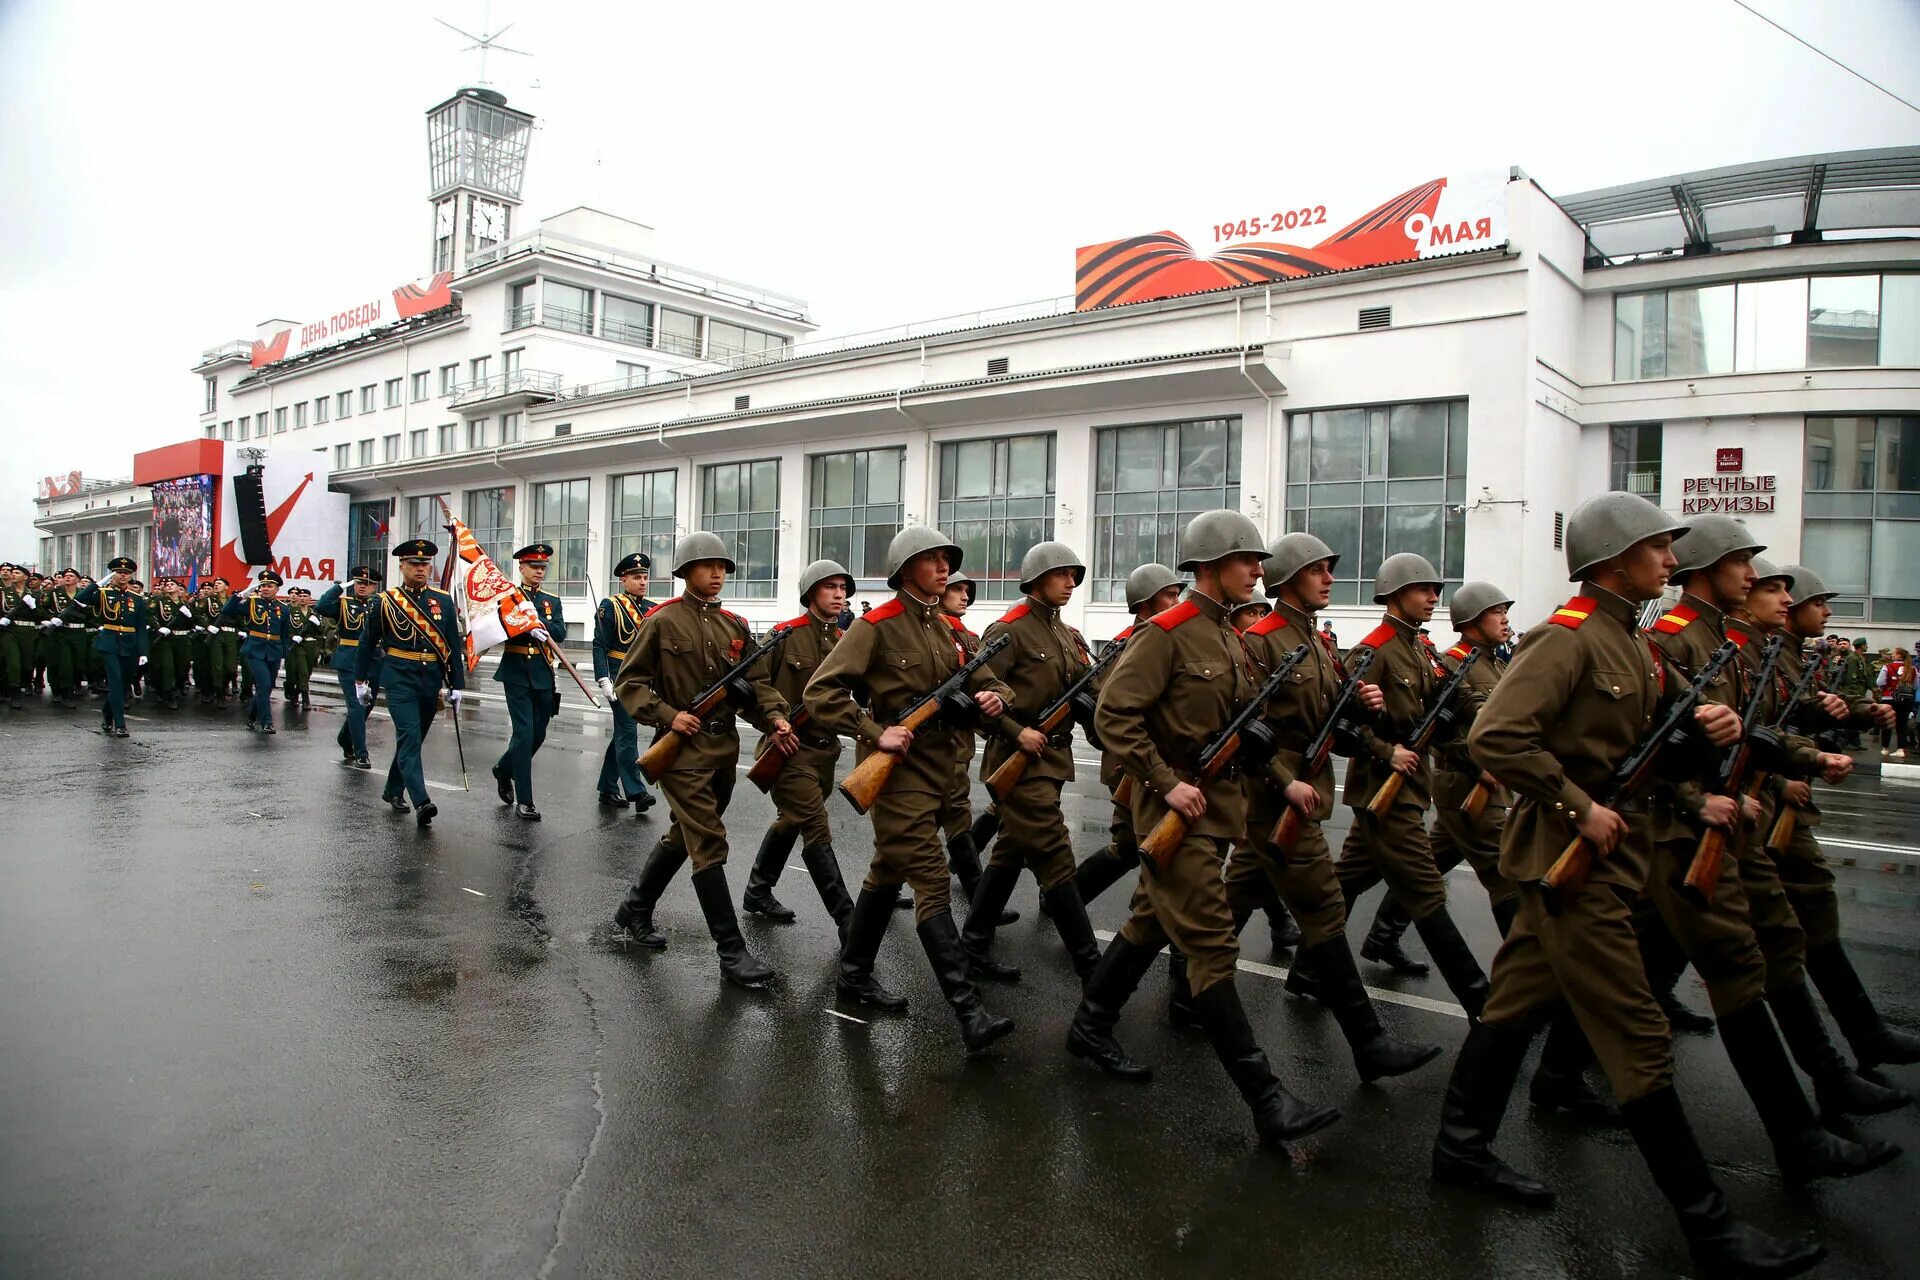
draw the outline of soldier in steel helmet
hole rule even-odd
[[[1422,631],[1438,603],[1443,579],[1423,556],[1402,552],[1383,560],[1374,583],[1374,602],[1387,606],[1384,620],[1349,653],[1350,661],[1366,648],[1375,651],[1368,679],[1384,693],[1384,703],[1358,731],[1364,748],[1348,770],[1344,799],[1356,815],[1336,866],[1348,906],[1381,880],[1411,918],[1451,991],[1470,1015],[1477,1015],[1487,993],[1486,977],[1447,909],[1445,882],[1434,860],[1424,820],[1431,793],[1427,756],[1406,745],[1444,679],[1436,654]],[[1405,779],[1388,812],[1376,816],[1368,806],[1393,772]],[[1463,732],[1483,698],[1472,690],[1462,690],[1453,703],[1458,727]]]
[[[903,1010],[906,1000],[879,984],[872,971],[884,925],[872,923],[875,914],[889,912],[903,882],[912,885],[917,934],[970,1052],[980,1051],[1013,1029],[1012,1021],[987,1013],[972,982],[950,906],[951,879],[938,834],[957,770],[971,750],[971,728],[956,721],[961,709],[949,708],[917,732],[895,723],[906,709],[953,677],[968,656],[940,606],[950,573],[961,566],[963,550],[938,530],[914,525],[894,536],[887,553],[888,583],[896,595],[862,616],[826,656],[805,687],[804,701],[814,723],[855,739],[860,760],[883,751],[898,761],[870,811],[874,829],[874,857],[854,911],[856,921],[840,954],[839,995],[885,1010]],[[976,669],[965,691],[973,707],[990,720],[1005,714],[1012,692],[988,671]]]
[[[1820,1259],[1821,1247],[1773,1238],[1733,1218],[1695,1139],[1674,1087],[1671,1036],[1641,963],[1630,903],[1653,875],[1646,795],[1598,801],[1617,767],[1657,724],[1665,699],[1678,691],[1635,630],[1640,603],[1659,597],[1674,566],[1673,536],[1686,528],[1641,497],[1616,491],[1588,501],[1565,525],[1570,577],[1581,591],[1525,635],[1511,668],[1475,719],[1468,745],[1471,758],[1511,791],[1514,801],[1502,838],[1500,870],[1520,887],[1520,909],[1494,962],[1489,1000],[1469,1031],[1448,1085],[1432,1161],[1435,1179],[1535,1207],[1552,1204],[1552,1188],[1507,1166],[1491,1149],[1535,1027],[1561,999],[1571,1004],[1589,1035],[1634,1140],[1703,1269],[1739,1274],[1793,1274]],[[1540,880],[1576,835],[1598,851],[1589,880],[1550,910]],[[1725,747],[1740,737],[1739,717],[1724,705],[1702,705],[1693,712],[1694,733],[1710,748]],[[1693,770],[1705,750],[1695,747],[1664,752],[1658,770]]]
[[[638,734],[636,724],[614,692],[613,678],[638,634],[640,622],[655,604],[646,597],[650,579],[651,557],[635,551],[624,556],[613,568],[619,591],[600,601],[595,614],[593,657],[595,679],[609,705],[614,728],[603,758],[597,785],[599,805],[618,808],[631,804],[642,815],[656,803],[638,767]]]
[[[1018,750],[1032,758],[1020,780],[999,804],[1002,827],[970,903],[963,943],[974,972],[1002,980],[1018,980],[1020,969],[993,957],[991,950],[1001,915],[1023,868],[1031,870],[1040,884],[1043,900],[1079,976],[1085,980],[1099,960],[1099,949],[1075,882],[1072,844],[1060,806],[1061,790],[1074,776],[1070,729],[1050,738],[1031,722],[1056,701],[1093,662],[1083,638],[1060,614],[1086,576],[1086,565],[1064,542],[1042,541],[1025,552],[1019,571],[1023,598],[984,631],[983,644],[1005,634],[1012,642],[991,665],[994,672],[1013,692],[1015,709],[996,722],[997,734],[989,739],[980,772],[987,778]]]
[[[681,751],[658,780],[673,816],[667,833],[657,843],[615,915],[616,935],[651,949],[664,949],[667,939],[653,924],[658,898],[684,863],[693,862],[692,882],[726,980],[748,988],[765,984],[775,972],[747,950],[724,873],[729,850],[723,817],[735,787],[739,746],[736,714],[744,716],[789,756],[800,747],[779,694],[768,681],[747,676],[752,697],[727,703],[703,720],[687,708],[737,663],[753,638],[747,622],[720,604],[726,579],[737,567],[725,540],[708,530],[683,536],[676,548],[672,573],[683,580],[683,591],[648,613],[614,680],[615,690],[635,722],[654,726],[657,736],[673,730],[684,738]]]
[[[980,817],[973,816],[971,805],[973,747],[976,734],[966,729],[967,742],[956,769],[941,820],[951,872],[959,882],[962,898],[970,903],[982,876],[981,854],[998,828],[998,817],[991,800]],[[941,611],[967,658],[977,652],[981,637],[966,625],[965,616],[977,597],[977,584],[971,576],[956,568],[950,573],[940,598]],[[1017,912],[1003,912],[998,923],[1012,923],[1019,918]],[[904,909],[912,905],[904,896],[895,906]]]
[[[840,748],[837,735],[798,721],[805,685],[842,636],[838,620],[856,581],[843,565],[827,558],[810,563],[801,573],[799,596],[805,612],[784,624],[788,635],[778,650],[764,656],[755,675],[771,684],[787,708],[801,747],[782,766],[769,792],[777,812],[753,862],[741,904],[744,912],[778,923],[794,922],[797,914],[778,899],[774,891],[796,841],[801,843],[802,861],[844,944],[854,911],[839,865],[826,803],[833,790]],[[771,739],[762,739],[756,758],[778,749]],[[884,929],[886,917],[881,914],[878,927]]]
[[[1228,770],[1201,784],[1200,753],[1258,689],[1260,678],[1228,615],[1256,591],[1268,552],[1255,525],[1239,512],[1219,510],[1198,515],[1181,534],[1179,570],[1194,575],[1181,603],[1137,628],[1105,681],[1097,704],[1096,733],[1134,780],[1134,830],[1150,831],[1171,809],[1187,822],[1187,835],[1163,864],[1144,859],[1129,918],[1089,978],[1068,1035],[1067,1050],[1119,1079],[1146,1080],[1151,1070],[1129,1057],[1113,1033],[1123,1008],[1162,946],[1171,945],[1187,958],[1194,1012],[1223,1066],[1250,1109],[1261,1142],[1273,1144],[1303,1137],[1337,1121],[1339,1111],[1302,1100],[1284,1088],[1256,1040],[1234,985],[1238,948],[1222,873],[1229,847],[1246,829],[1244,782]]]

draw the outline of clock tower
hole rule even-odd
[[[508,107],[505,96],[491,89],[466,87],[427,113],[433,222],[433,272],[451,271],[456,278],[468,272],[470,258],[509,239],[518,207],[533,116]]]

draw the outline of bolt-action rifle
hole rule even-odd
[[[1095,662],[1068,686],[1057,699],[1043,710],[1031,726],[1047,738],[1052,746],[1062,746],[1076,721],[1092,736],[1093,685],[1099,676],[1118,656],[1127,643],[1124,639],[1110,643]],[[987,778],[987,786],[996,801],[1004,801],[1023,777],[1034,758],[1023,750],[1016,750]]]
[[[1357,748],[1357,734],[1346,714],[1377,652],[1371,648],[1363,648],[1355,657],[1326,719],[1304,754],[1299,780],[1313,785],[1328,766],[1335,751],[1348,755]],[[1304,820],[1298,810],[1289,803],[1272,830],[1269,841],[1284,852],[1290,852],[1299,835]]]
[[[687,710],[702,721],[713,715],[729,698],[739,698],[743,703],[753,698],[752,683],[746,674],[760,657],[782,645],[791,628],[779,627],[743,654],[739,660],[701,693]],[[686,740],[678,731],[669,729],[655,740],[637,762],[647,780],[657,782],[677,758]]]
[[[896,726],[917,733],[942,713],[961,720],[971,717],[977,708],[974,699],[964,688],[969,679],[1012,643],[1011,635],[1002,634],[985,643],[944,682],[908,706],[895,722]],[[885,751],[874,750],[851,771],[837,788],[858,813],[868,812],[885,786],[899,758]]]
[[[1781,735],[1773,729],[1756,723],[1784,645],[1784,632],[1773,634],[1764,648],[1762,665],[1741,714],[1742,738],[1725,750],[1713,786],[1713,793],[1730,797],[1735,801],[1734,832],[1744,831],[1743,795],[1758,752],[1764,754],[1768,763],[1780,758]],[[1682,893],[1697,908],[1704,909],[1711,902],[1725,855],[1730,832],[1727,828],[1708,826],[1701,836],[1682,886]]]

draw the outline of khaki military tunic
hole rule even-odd
[[[875,750],[882,732],[913,703],[952,676],[966,660],[960,640],[936,602],[920,601],[903,588],[889,601],[863,615],[824,658],[805,687],[804,702],[820,727],[855,739],[857,759],[863,760]],[[909,883],[914,894],[916,922],[950,911],[951,879],[940,843],[941,822],[957,771],[963,769],[972,749],[972,729],[937,720],[915,734],[909,753],[898,761],[870,812],[875,832],[875,855],[863,888],[878,889]],[[993,692],[1012,704],[1012,692],[988,671],[977,671],[967,684],[968,693]]]
[[[1005,633],[1014,641],[989,666],[1012,691],[1021,710],[1001,718],[988,742],[981,767],[983,781],[1019,750],[1017,737],[1023,728],[1037,728],[1036,721],[1092,663],[1081,635],[1060,618],[1058,609],[1030,597],[1017,604],[982,633],[983,644]],[[991,866],[1031,868],[1044,893],[1072,878],[1075,868],[1071,841],[1061,808],[1061,790],[1075,776],[1069,723],[1028,766],[1020,781],[999,804],[1001,827],[992,850]]]
[[[1283,600],[1275,600],[1273,612],[1249,627],[1243,636],[1263,682],[1300,643],[1308,644],[1308,654],[1267,706],[1264,717],[1276,736],[1277,750],[1265,768],[1246,776],[1249,816],[1245,837],[1235,844],[1225,877],[1236,920],[1242,924],[1263,904],[1267,893],[1277,894],[1300,926],[1303,950],[1345,933],[1347,914],[1345,901],[1322,824],[1334,811],[1333,769],[1324,769],[1314,781],[1318,799],[1312,818],[1303,822],[1290,852],[1283,854],[1268,838],[1287,807],[1283,790],[1301,776],[1305,752],[1329,714],[1346,676],[1338,655],[1315,628],[1312,617]]]
[[[1109,853],[1130,865],[1138,859],[1138,834],[1134,831],[1131,806],[1120,804],[1117,791],[1126,775],[1116,754],[1103,743],[1099,768],[1099,779],[1113,800],[1109,824]],[[1128,641],[1142,623],[1136,622],[1115,635],[1110,643],[1121,644]],[[1092,692],[1096,699],[1111,675],[1112,663],[1096,678]]]
[[[713,601],[682,594],[656,607],[644,617],[615,679],[615,694],[634,721],[655,726],[655,741],[668,731],[677,712],[690,710],[699,696],[733,666],[753,640],[747,623]],[[774,717],[785,718],[785,703],[766,680],[752,680],[753,698],[747,706],[725,703],[705,721],[699,733],[684,741],[678,756],[658,781],[670,804],[672,821],[662,843],[670,853],[686,853],[696,873],[727,860],[728,848],[723,818],[734,788],[739,749],[736,713],[770,734]]]
[[[1133,790],[1133,828],[1149,834],[1168,810],[1164,797],[1180,782],[1198,783],[1197,760],[1208,743],[1257,689],[1253,663],[1223,604],[1189,587],[1180,604],[1137,627],[1103,682],[1096,713],[1097,734],[1136,784]],[[1207,806],[1163,868],[1145,857],[1123,935],[1131,944],[1153,950],[1169,943],[1187,959],[1190,986],[1196,995],[1218,982],[1232,980],[1238,956],[1238,939],[1221,875],[1229,847],[1246,830],[1247,808],[1244,784],[1231,770],[1224,770],[1203,788]]]
[[[1811,799],[1805,807],[1794,807],[1794,830],[1787,847],[1773,856],[1782,885],[1806,935],[1808,949],[1835,944],[1840,938],[1839,915],[1834,876],[1813,831],[1822,821],[1818,802]],[[1817,651],[1809,652],[1791,638],[1780,663],[1789,689],[1798,682],[1807,662],[1820,660]],[[1849,724],[1870,723],[1872,699],[1864,697],[1849,698]],[[1819,679],[1804,697],[1809,704],[1817,695]],[[1771,835],[1771,827],[1761,827],[1757,840]],[[1819,720],[1828,720],[1824,711],[1813,712]],[[1783,797],[1775,810],[1786,807]],[[1839,663],[1829,665],[1829,676]]]
[[[781,832],[799,829],[805,849],[832,843],[833,835],[825,804],[834,787],[834,772],[841,753],[838,736],[811,723],[798,732],[802,746],[782,768],[770,791],[778,815],[774,827]],[[789,633],[779,649],[757,664],[757,674],[771,684],[791,716],[797,714],[807,682],[841,637],[838,626],[831,620],[823,621],[810,611],[784,624]],[[762,739],[756,752],[756,759],[775,748],[770,737]]]
[[[1444,874],[1465,859],[1488,894],[1491,905],[1497,906],[1516,897],[1517,888],[1498,871],[1501,836],[1508,813],[1508,797],[1504,789],[1495,785],[1478,820],[1472,820],[1459,809],[1481,780],[1481,771],[1468,755],[1465,733],[1436,748],[1432,791],[1435,814],[1429,838],[1437,869]],[[1466,690],[1479,702],[1484,702],[1505,674],[1507,665],[1484,647],[1465,677]],[[1473,650],[1463,641],[1441,654],[1441,665],[1451,675]]]

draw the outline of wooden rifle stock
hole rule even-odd
[[[1304,820],[1296,807],[1289,803],[1270,834],[1270,843],[1285,851],[1290,851],[1299,834]]]
[[[1752,731],[1760,705],[1766,693],[1784,643],[1784,634],[1776,634],[1768,643],[1765,657],[1741,718],[1743,739],[1731,749],[1730,757],[1722,767],[1718,794],[1733,797],[1735,804],[1733,833],[1743,832],[1745,823],[1744,798],[1757,791],[1765,776],[1757,776],[1749,788],[1747,774],[1753,759],[1752,745],[1744,736]],[[1703,833],[1683,882],[1682,892],[1697,909],[1705,909],[1711,902],[1727,851],[1729,831],[1709,826]]]
[[[755,645],[703,693],[688,710],[703,722],[724,704],[730,695],[732,682],[741,677],[766,653],[784,641],[789,628],[781,627],[771,632],[765,640]],[[676,760],[685,742],[685,736],[670,728],[658,737],[639,758],[638,767],[648,781],[657,782]]]
[[[1123,774],[1119,782],[1114,789],[1112,796],[1114,803],[1121,807],[1130,809],[1134,792],[1135,780],[1131,774]]]
[[[996,801],[1003,802],[1018,784],[1035,758],[1023,749],[1018,748],[987,778],[987,786]],[[1032,727],[1050,739],[1072,718],[1072,706],[1063,701],[1054,711]]]
[[[1140,842],[1140,853],[1152,858],[1159,870],[1165,870],[1173,854],[1184,840],[1190,826],[1188,819],[1170,807],[1146,838]],[[1202,790],[1229,765],[1239,749],[1240,739],[1236,734],[1216,751],[1194,784]]]
[[[1797,816],[1798,810],[1790,805],[1783,805],[1768,840],[1768,848],[1776,853],[1784,853],[1791,844],[1797,827]]]
[[[774,746],[770,745],[756,760],[746,776],[764,793],[769,792],[791,757]],[[797,734],[805,729],[811,720],[811,713],[802,705],[790,709],[788,716],[789,725]]]
[[[1711,902],[1726,852],[1727,833],[1723,828],[1710,826],[1701,837],[1683,882],[1682,892],[1696,908],[1704,909]],[[1735,822],[1743,821],[1742,815],[1736,814]]]
[[[1492,789],[1483,779],[1477,783],[1458,807],[1460,813],[1471,823],[1478,823],[1492,797]]]
[[[1368,811],[1376,816],[1383,816],[1389,811],[1404,785],[1406,776],[1394,769],[1376,791],[1368,806]]]
[[[1598,850],[1583,837],[1577,835],[1563,851],[1542,878],[1540,886],[1545,892],[1544,901],[1550,914],[1558,914],[1567,900],[1584,886],[1590,875]]]
[[[866,814],[871,809],[899,761],[898,757],[875,748],[858,764],[839,785],[838,789],[859,814]],[[898,726],[915,733],[939,712],[939,703],[929,700],[916,705],[898,722]]]

